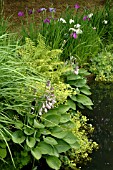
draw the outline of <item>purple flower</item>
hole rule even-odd
[[[44,23],[48,23],[49,24],[50,23],[50,19],[46,18],[44,21]]]
[[[46,8],[41,8],[36,11],[39,13],[47,10],[46,9]]]
[[[75,9],[79,9],[81,7],[76,3],[74,6]]]
[[[87,20],[88,18],[89,17],[85,16],[84,15],[83,20]]]
[[[76,32],[74,32],[71,34],[71,38],[72,37],[75,39],[77,39],[77,35]]]
[[[31,8],[28,12],[28,14],[32,14],[33,12]]]
[[[52,12],[56,12],[56,9],[54,8],[49,8],[49,11]]]
[[[18,13],[19,18],[20,17],[24,16],[24,12],[20,11]]]

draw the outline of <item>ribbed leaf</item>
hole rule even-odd
[[[57,170],[59,170],[61,165],[61,162],[57,157],[53,156],[47,156],[46,161],[50,168]]]
[[[57,141],[58,143],[59,144],[55,145],[55,147],[58,151],[58,153],[60,153],[65,152],[71,148],[69,144],[63,140],[62,139],[58,139]]]
[[[83,93],[87,95],[91,95],[91,93],[88,88],[84,86],[85,87],[80,88],[79,90]]]
[[[60,118],[61,116],[57,114],[48,114],[44,115],[43,119],[44,117],[43,121],[44,119],[44,125],[47,127],[53,127],[59,124],[60,120]]]
[[[39,160],[40,159],[42,155],[40,150],[37,146],[35,149],[34,147],[31,151],[31,153],[35,159]]]
[[[31,148],[33,148],[36,142],[35,138],[31,137],[28,137],[26,140],[26,144]]]
[[[51,135],[57,138],[62,139],[65,135],[66,137],[67,132],[68,133],[66,129],[66,132],[63,128],[59,127],[54,127],[51,131]]]
[[[74,144],[78,139],[72,132],[68,132],[68,134],[62,139],[69,144]]]
[[[58,113],[62,113],[61,114],[65,113],[70,109],[69,105],[60,105],[58,108]]]
[[[44,137],[44,142],[45,142],[51,145],[56,145],[57,143],[57,142],[54,138],[50,137],[46,137],[45,139]]]
[[[5,158],[7,154],[7,150],[4,148],[0,148],[0,156],[1,158]]]
[[[24,128],[24,132],[26,135],[30,135],[34,133],[34,129],[33,129],[30,127],[26,127]]]
[[[75,102],[74,102],[70,99],[68,99],[66,104],[69,105],[70,108],[74,110],[76,110],[76,106]]]
[[[43,141],[39,143],[38,146],[39,147],[42,154],[53,155],[57,157],[59,156],[57,149],[49,144]]]
[[[68,81],[69,84],[74,86],[77,87],[83,87],[86,83],[86,79],[78,79],[76,80]]]
[[[19,143],[20,144],[24,142],[25,138],[24,133],[22,131],[18,130],[19,131],[15,131],[12,135],[12,139],[14,143]]]
[[[34,119],[34,128],[44,128],[45,126],[37,121],[38,120]]]
[[[82,103],[84,105],[93,105],[93,104],[90,98],[82,94],[77,94],[79,95],[76,95],[77,102]]]
[[[71,119],[70,114],[65,114],[67,113],[63,114],[62,115],[60,121],[61,123],[65,123],[69,121]]]

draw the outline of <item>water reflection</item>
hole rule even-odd
[[[94,104],[94,108],[93,111],[87,111],[87,115],[90,119],[92,124],[95,128],[95,131],[93,135],[94,140],[100,145],[99,150],[95,152],[93,152],[92,157],[92,162],[87,164],[87,166],[82,168],[82,170],[113,170],[113,84],[108,85],[96,83],[90,85],[92,93],[91,99],[92,98]]]

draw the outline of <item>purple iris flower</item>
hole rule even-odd
[[[24,16],[24,12],[20,11],[18,13],[19,18],[20,17]]]
[[[74,32],[71,34],[71,38],[72,37],[75,39],[77,39],[77,35],[76,32]]]
[[[44,21],[44,23],[48,23],[49,24],[50,23],[50,19],[46,18]]]
[[[88,18],[89,17],[85,16],[84,15],[83,20],[87,20]]]
[[[49,8],[49,11],[52,12],[56,12],[56,9],[54,8]]]
[[[28,12],[28,14],[32,14],[33,12],[31,8]]]
[[[41,8],[36,11],[39,13],[47,10],[46,9],[46,8]]]
[[[74,6],[75,9],[79,9],[81,7],[76,3]]]

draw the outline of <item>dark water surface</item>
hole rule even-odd
[[[95,128],[95,131],[93,135],[93,139],[99,144],[99,150],[98,150],[91,155],[92,159],[91,163],[88,163],[87,166],[82,168],[82,170],[113,170],[113,84],[108,85],[107,83],[106,85],[104,84],[95,83],[90,85],[92,93],[91,99],[92,98],[94,104],[93,111],[87,111],[87,115],[90,119],[92,124]]]

